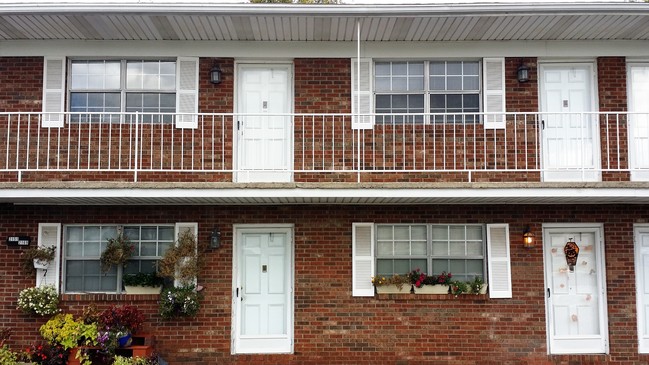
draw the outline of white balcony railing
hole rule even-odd
[[[498,115],[472,114],[398,115],[373,114],[374,126],[370,129],[353,129],[351,114],[292,114],[288,115],[198,114],[190,116],[197,128],[177,128],[177,115],[126,113],[104,114],[64,113],[62,127],[43,127],[44,115],[40,113],[0,113],[0,173],[4,181],[21,180],[29,173],[30,179],[61,179],[56,173],[67,173],[66,179],[85,179],[112,180],[109,173],[134,180],[146,173],[152,181],[168,173],[188,174],[173,179],[184,181],[230,181],[238,173],[260,170],[288,172],[295,181],[414,181],[538,181],[565,172],[574,172],[582,177],[594,174],[646,174],[649,170],[649,116],[645,114],[615,113],[509,113]],[[485,128],[484,121],[491,119],[506,120],[502,129]],[[286,159],[287,163],[278,165],[253,163],[267,160]]]

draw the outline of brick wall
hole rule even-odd
[[[149,297],[105,296],[64,296],[63,308],[78,314],[82,306],[96,299],[102,308],[110,304],[136,304],[147,313],[147,330],[155,333],[159,350],[173,364],[362,364],[382,363],[403,364],[524,364],[547,365],[584,364],[643,364],[649,362],[649,355],[637,355],[633,223],[649,222],[649,206],[553,206],[269,206],[259,207],[233,206],[121,207],[117,206],[75,207],[62,206],[52,207],[3,205],[0,210],[0,237],[17,234],[30,235],[35,243],[38,222],[85,223],[171,223],[179,221],[199,222],[199,240],[204,242],[215,225],[222,230],[222,248],[204,253],[208,263],[198,282],[204,286],[205,301],[197,319],[163,320],[156,315],[156,302]],[[499,299],[468,296],[457,299],[434,300],[414,297],[358,298],[351,296],[351,222],[405,223],[509,223],[512,259],[513,299]],[[546,351],[543,258],[541,224],[565,222],[604,223],[610,355],[547,356]],[[290,223],[294,225],[295,257],[295,354],[230,356],[232,258],[232,224]],[[37,327],[46,320],[22,314],[15,309],[18,290],[33,284],[34,278],[25,275],[17,269],[19,249],[2,244],[0,248],[0,308],[4,326],[14,327],[14,335],[9,342],[12,348],[22,348],[37,338]],[[523,230],[529,224],[539,243],[533,250],[524,249],[520,243]]]
[[[43,57],[0,57],[0,112],[40,112],[42,109]]]
[[[351,130],[351,118],[347,116],[295,117],[293,123],[294,140],[293,169],[306,171],[294,175],[296,182],[314,182],[357,181],[354,173],[331,173],[326,170],[397,170],[392,173],[364,174],[361,181],[378,182],[421,181],[470,181],[467,172],[439,173],[409,173],[405,170],[487,170],[474,174],[482,181],[539,181],[539,173],[501,173],[488,170],[540,168],[537,119],[532,114],[527,118],[510,116],[505,129],[485,130],[481,124],[452,125],[400,123],[385,125],[379,122],[372,131],[362,131],[360,137]],[[11,168],[34,168],[49,169],[62,166],[82,169],[135,168],[135,131],[127,125],[117,128],[113,125],[68,125],[62,130],[36,130],[38,118],[23,119],[19,125],[0,116],[0,135],[8,135],[9,148],[0,148],[0,160],[8,160]],[[171,125],[141,126],[137,145],[145,146],[141,161],[136,161],[139,170],[212,170],[207,173],[145,171],[137,174],[140,181],[232,181],[232,173],[218,171],[233,169],[233,129],[237,122],[230,116],[202,116],[197,130],[178,130]],[[294,59],[294,109],[296,113],[349,113],[351,100],[350,59],[300,59]],[[42,91],[42,58],[0,58],[0,111],[39,111]],[[203,113],[230,113],[234,111],[234,59],[201,58],[199,69],[199,111]],[[536,58],[507,58],[505,66],[506,105],[509,112],[538,112],[538,64]],[[602,111],[626,111],[626,66],[624,57],[601,57],[597,61],[599,104]],[[626,121],[622,118],[601,117],[600,133],[602,165],[605,169],[628,168]],[[45,172],[23,172],[23,181],[72,180],[109,180],[132,181],[135,174],[124,172]],[[218,63],[223,72],[223,82],[218,85],[211,84],[208,78],[209,70]],[[520,84],[516,78],[516,71],[521,62],[530,67],[530,82]],[[604,173],[604,181],[628,181],[628,173]],[[0,175],[1,181],[16,181],[15,173]],[[360,163],[357,154],[359,141],[364,149]]]

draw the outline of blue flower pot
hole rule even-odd
[[[130,345],[132,341],[131,334],[129,334],[131,333],[127,334],[118,338],[118,346],[121,347],[126,347]]]

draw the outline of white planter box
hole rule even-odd
[[[126,286],[125,284],[124,289],[125,287],[126,294],[153,294],[157,295],[161,294],[162,286],[155,287],[139,286]]]
[[[448,294],[449,290],[449,286],[447,285],[442,285],[439,284],[435,285],[422,285],[420,288],[414,287],[415,294]]]
[[[51,261],[46,261],[35,259],[34,258],[33,263],[35,269],[40,269],[45,270],[49,268],[50,262]]]
[[[393,284],[389,284],[391,285],[385,285],[375,286],[377,294],[399,294],[401,293],[405,294],[409,294],[411,289],[412,284],[404,284],[400,289],[397,285]]]

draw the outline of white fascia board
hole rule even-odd
[[[454,188],[442,188],[426,189],[422,188],[406,189],[337,189],[311,188],[282,189],[272,188],[254,188],[194,189],[190,188],[176,189],[147,189],[143,188],[133,189],[124,188],[106,189],[8,189],[0,191],[0,202],[36,201],[40,199],[91,198],[124,198],[153,199],[157,198],[192,199],[196,198],[213,199],[225,198],[234,199],[238,198],[303,199],[327,199],[342,198],[368,199],[377,198],[438,199],[456,197],[466,199],[510,198],[523,200],[530,199],[551,199],[560,204],[562,199],[584,199],[584,203],[588,203],[587,199],[600,199],[605,198],[626,200],[630,203],[641,204],[649,204],[649,189],[613,188],[484,188],[477,189]]]
[[[46,56],[107,57],[115,56],[126,57],[173,57],[184,56],[207,57],[224,57],[258,59],[265,59],[278,57],[309,58],[348,58],[356,55],[356,42],[333,41],[329,42],[261,42],[195,41],[113,41],[40,40],[36,41],[0,41],[0,57],[25,56]],[[647,57],[646,51],[649,47],[649,41],[486,41],[484,42],[363,42],[363,56],[373,58],[412,58],[430,58],[432,54],[442,54],[446,57],[543,57],[547,58],[620,56],[633,57]]]
[[[441,16],[475,14],[495,15],[522,14],[536,15],[545,14],[608,14],[649,13],[647,6],[642,3],[631,3],[625,2],[611,3],[582,2],[560,3],[548,1],[524,2],[478,2],[455,4],[444,3],[422,4],[409,4],[405,6],[401,4],[359,4],[323,5],[255,4],[201,2],[194,0],[116,0],[109,1],[75,0],[66,1],[53,0],[25,0],[12,2],[4,1],[0,4],[0,14],[60,14],[64,12],[89,13],[109,13],[122,14],[127,13],[162,14],[190,14],[205,13],[248,16],[265,15],[329,16],[336,17],[346,16],[353,17],[382,16]]]

